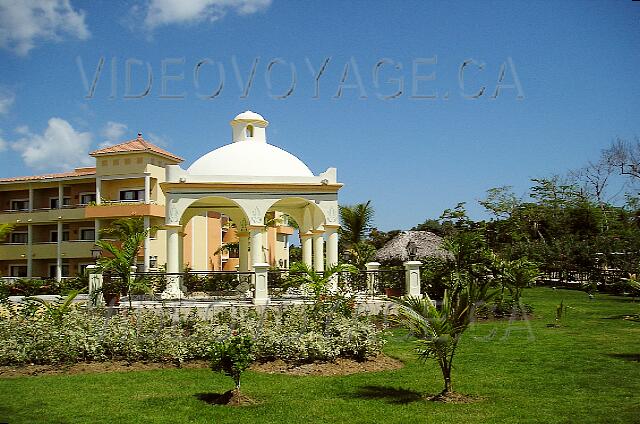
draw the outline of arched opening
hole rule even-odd
[[[254,134],[254,128],[252,125],[248,125],[246,128],[246,138],[253,138]]]
[[[190,204],[183,214],[180,220],[182,227],[182,242],[179,256],[181,263],[181,268],[188,268],[195,271],[235,271],[241,266],[247,270],[248,265],[240,256],[240,247],[239,234],[242,228],[246,225],[247,219],[241,208],[233,201],[223,197],[213,196],[199,199]]]

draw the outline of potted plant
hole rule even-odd
[[[402,296],[404,288],[404,280],[401,278],[392,278],[396,276],[395,275],[383,282],[384,291],[387,297],[398,297]]]
[[[111,273],[105,272],[103,278],[102,287],[100,291],[102,294],[106,305],[111,306],[118,306],[120,301],[120,297],[125,285],[120,277],[111,275]]]

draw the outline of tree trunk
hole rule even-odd
[[[443,368],[443,372],[444,382],[445,383],[444,388],[441,394],[446,394],[452,392],[451,371],[451,367],[447,365]]]

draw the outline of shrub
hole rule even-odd
[[[230,377],[234,380],[236,390],[240,390],[240,381],[241,375],[251,364],[254,361],[253,348],[254,343],[252,338],[247,335],[234,334],[229,338],[225,340],[215,342],[211,349],[211,355],[210,368],[214,371],[219,371]]]
[[[28,363],[51,364],[113,360],[169,362],[179,364],[186,361],[198,359],[209,360],[216,343],[235,335],[247,336],[253,340],[253,353],[258,361],[277,359],[300,362],[330,361],[338,357],[361,359],[378,354],[384,344],[382,333],[367,317],[355,315],[348,317],[329,311],[320,312],[312,307],[298,306],[278,310],[268,309],[260,313],[253,309],[225,310],[206,320],[193,313],[173,318],[166,310],[156,309],[123,310],[112,316],[104,309],[85,310],[73,305],[62,316],[49,314],[42,306],[32,302],[19,305],[9,305],[0,309],[0,365],[16,365]]]

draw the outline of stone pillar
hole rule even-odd
[[[313,259],[314,267],[315,271],[320,272],[324,272],[324,241],[323,237],[324,231],[315,230],[312,237],[313,239]]]
[[[250,232],[251,242],[251,256],[252,262],[254,269],[257,264],[265,263],[263,256],[263,243],[262,236],[263,226],[255,226],[251,228]]]
[[[331,227],[325,225],[325,231],[327,235],[326,250],[326,258],[327,266],[335,265],[339,262],[338,255],[338,237],[337,226]]]
[[[253,263],[254,275],[254,294],[253,303],[257,305],[265,305],[269,303],[268,288],[268,275],[269,263]]]
[[[27,261],[27,277],[29,278],[33,277],[33,226],[30,222],[27,226],[27,247],[26,251]]]
[[[102,274],[98,273],[96,265],[88,265],[85,272],[87,272],[89,279],[89,299],[92,306],[104,306],[104,299],[100,290],[102,287],[103,277],[102,279]]]
[[[312,237],[312,233],[311,232],[307,233],[301,233],[302,255],[302,262],[310,267],[312,267],[313,258],[312,251],[313,242]]]
[[[143,251],[143,272],[149,272],[150,266],[150,235],[149,231],[150,225],[150,217],[145,215],[143,219],[144,221],[144,229],[148,232],[144,240]]]
[[[239,265],[238,270],[241,272],[249,272],[249,232],[241,231],[242,232],[237,232],[237,236],[239,241]]]
[[[420,266],[423,264],[419,261],[408,261],[404,262],[405,272],[406,296],[421,296],[420,279]]]
[[[167,247],[166,251],[167,257],[167,285],[165,290],[161,296],[164,299],[169,299],[182,298],[183,294],[181,290],[181,277],[175,274],[180,273],[179,266],[181,258],[179,258],[180,250],[179,246],[182,242],[180,235],[181,229],[182,229],[180,225],[167,226]]]
[[[151,175],[149,172],[145,172],[144,175],[144,203],[149,205],[150,201],[150,193],[151,179]]]
[[[365,264],[367,273],[367,290],[368,294],[373,295],[375,294],[377,288],[378,278],[378,272],[381,264],[377,262],[369,262]]]
[[[57,225],[57,232],[56,255],[56,281],[60,282],[62,279],[62,255],[61,248],[63,229],[63,225],[62,221],[58,220]]]
[[[96,177],[96,190],[95,188],[96,196],[96,204],[99,205],[101,204],[101,185],[102,181],[100,177]]]

